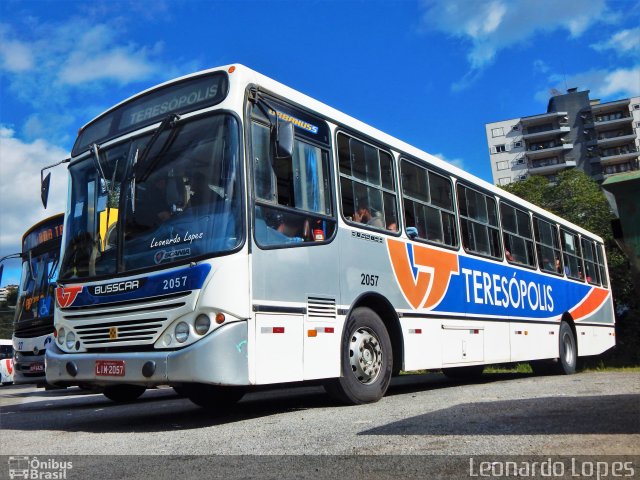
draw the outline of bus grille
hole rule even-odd
[[[59,327],[70,327],[74,332],[84,351],[114,352],[119,351],[142,351],[150,349],[174,320],[194,311],[199,291],[189,291],[136,300],[62,309]]]
[[[87,346],[109,342],[146,342],[155,340],[166,322],[168,318],[155,318],[135,321],[115,322],[110,322],[77,326],[75,329],[81,343]]]

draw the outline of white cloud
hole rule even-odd
[[[459,158],[455,159],[448,159],[444,154],[440,153],[437,153],[433,155],[441,160],[442,160],[455,166],[456,167],[464,170],[465,168],[464,164],[464,160]]]
[[[90,56],[79,53],[72,56],[61,70],[59,76],[61,82],[71,85],[76,85],[105,80],[109,80],[124,84],[145,79],[158,72],[158,66],[145,57],[144,51],[131,52],[126,49],[119,48],[104,52],[97,56]]]
[[[612,50],[619,55],[636,55],[640,54],[640,27],[637,28],[624,30],[616,33],[609,40],[592,45],[592,48],[598,51],[605,51]]]
[[[28,71],[32,69],[34,65],[34,54],[29,46],[19,41],[0,41],[0,57],[2,68],[7,71],[15,73]]]
[[[29,106],[43,117],[61,116],[64,111],[65,122],[46,121],[51,130],[58,124],[58,132],[66,131],[70,123],[77,125],[88,119],[81,110],[89,98],[102,98],[101,94],[114,87],[143,82],[148,83],[150,79],[163,81],[181,67],[174,65],[167,65],[161,58],[163,47],[161,41],[151,45],[140,45],[126,41],[126,27],[73,18],[63,23],[49,24],[41,23],[36,19],[30,19],[29,28],[10,27],[0,24],[0,45],[20,45],[23,54],[4,53],[7,49],[0,46],[0,72],[6,80],[7,90],[15,99]],[[59,141],[59,132],[54,141]]]
[[[548,79],[550,88],[554,88],[560,91],[564,91],[565,85],[569,87],[576,87],[582,90],[590,90],[590,98],[600,98],[606,101],[621,98],[640,96],[640,65],[628,68],[621,68],[613,70],[597,69],[566,76],[558,74],[551,75]],[[544,90],[536,93],[535,97],[538,101],[546,103],[549,98],[549,90]]]
[[[28,228],[38,221],[63,211],[66,201],[66,168],[60,167],[53,169],[48,208],[44,211],[40,198],[40,171],[43,167],[57,162],[69,156],[65,150],[42,139],[27,144],[16,137],[13,130],[0,125],[0,206],[0,256],[19,251],[22,235]]]
[[[497,53],[502,50],[526,41],[538,33],[565,29],[571,37],[579,37],[585,30],[598,21],[610,19],[605,0],[565,0],[559,4],[557,0],[492,0],[487,2],[463,0],[423,0],[423,22],[426,28],[442,32],[456,38],[462,39],[470,44],[467,58],[472,70],[481,69],[492,63]]]

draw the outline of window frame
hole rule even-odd
[[[560,225],[560,244],[563,256],[563,266],[565,274],[568,279],[582,283],[586,283],[586,279],[584,273],[585,269],[582,256],[582,249],[579,234],[565,226]],[[579,277],[579,273],[577,277],[572,275],[570,267],[567,266],[564,255],[576,258],[579,262],[578,267],[579,272],[582,271],[583,275],[583,279]],[[568,234],[573,236],[578,241],[574,243],[579,250],[576,254],[565,251],[565,243],[563,234]]]
[[[563,252],[561,246],[561,240],[558,225],[555,223],[535,213],[532,216],[532,221],[534,241],[534,247],[536,251],[537,261],[537,267],[540,272],[549,274],[565,278]],[[550,270],[542,267],[543,257],[538,250],[539,245],[552,249],[559,254],[560,267],[560,271],[555,270]],[[557,243],[557,247],[543,243],[541,241],[539,234],[539,227],[537,223],[541,221],[552,227]]]
[[[460,232],[458,218],[458,213],[454,181],[450,176],[442,173],[428,165],[421,162],[406,155],[401,154],[399,161],[399,177],[402,215],[405,234],[413,241],[423,243],[457,251],[460,249]],[[407,225],[405,210],[405,199],[438,210],[441,214],[444,212],[453,215],[453,219],[455,244],[451,245],[443,242],[442,243],[417,236],[413,238],[409,237],[406,231]],[[438,176],[447,181],[450,186],[452,210],[448,211],[444,208],[428,202],[409,196],[405,196],[402,167],[405,162],[414,166],[425,170],[427,179],[430,173]],[[431,193],[429,180],[427,180],[428,186],[429,199],[431,199]],[[442,233],[444,239],[444,230]]]
[[[337,236],[338,230],[337,200],[335,186],[335,165],[331,135],[327,135],[327,142],[320,140],[315,141],[308,136],[298,135],[294,125],[294,141],[303,142],[318,148],[327,155],[327,165],[329,204],[332,211],[332,215],[325,215],[267,201],[258,197],[256,193],[254,165],[254,149],[252,131],[254,123],[269,130],[269,124],[265,121],[263,113],[251,101],[245,101],[246,118],[245,131],[248,167],[247,184],[250,195],[248,203],[250,227],[252,231],[250,235],[258,248],[262,250],[269,250],[318,246],[332,243]],[[332,222],[334,226],[332,234],[321,241],[311,241],[269,244],[261,244],[256,235],[256,207],[264,207],[283,214],[311,217]],[[330,132],[329,126],[325,118],[317,115],[308,110],[292,104],[284,99],[262,90],[261,95],[274,106],[280,107],[312,117]],[[259,112],[256,116],[255,112]]]
[[[597,261],[597,265],[600,271],[600,278],[602,287],[609,289],[610,287],[609,275],[607,265],[605,248],[603,244],[599,242],[595,242],[596,244]]]
[[[531,212],[515,206],[507,201],[500,200],[499,204],[500,222],[500,227],[502,232],[503,252],[504,257],[507,262],[514,265],[533,270],[538,270],[538,264],[536,246],[534,236],[534,230]],[[513,260],[509,260],[506,255],[506,247],[505,236],[507,235],[512,236],[531,242],[531,255],[533,263],[532,264],[524,263]],[[503,207],[513,209],[516,220],[516,229],[519,230],[517,218],[518,212],[525,215],[528,219],[528,225],[532,236],[528,238],[520,234],[520,232],[512,232],[505,229]]]
[[[580,240],[581,246],[582,259],[584,267],[584,277],[588,284],[596,286],[602,286],[600,267],[598,263],[597,248],[597,242],[585,236],[581,236]],[[590,282],[587,270],[587,263],[591,264],[595,272],[596,277],[594,282],[593,277]],[[585,252],[586,250],[590,250],[592,255],[592,259],[587,259]],[[588,248],[584,248],[586,243]]]
[[[504,257],[504,249],[502,241],[502,233],[500,225],[500,221],[498,203],[496,196],[485,192],[477,188],[472,187],[470,184],[458,181],[455,188],[456,198],[456,203],[458,215],[459,240],[463,250],[470,255],[491,259],[497,261],[501,261]],[[489,218],[488,211],[488,206],[486,202],[487,197],[495,203],[495,213],[496,225],[494,226],[489,223],[484,223],[469,216],[463,215],[460,206],[460,188],[465,188],[472,191],[477,194],[482,195],[485,199],[485,205],[487,208],[487,218]],[[497,242],[499,250],[498,255],[496,256],[467,248],[463,238],[463,230],[462,225],[463,221],[472,222],[486,227],[490,247],[491,245],[490,229],[497,231]],[[465,198],[466,201],[466,193]]]
[[[343,127],[338,127],[335,132],[334,138],[335,156],[334,165],[336,173],[337,188],[336,197],[337,208],[343,221],[348,225],[357,227],[383,234],[397,237],[401,236],[403,229],[401,212],[399,202],[400,197],[398,175],[397,160],[391,148],[364,135],[356,132],[351,131]],[[343,207],[343,191],[342,180],[344,179],[352,182],[356,182],[367,188],[373,188],[379,190],[383,195],[383,207],[384,205],[384,194],[393,194],[395,199],[394,204],[395,205],[397,230],[395,231],[358,222],[348,218]],[[365,180],[356,177],[352,175],[343,174],[340,166],[339,135],[343,135],[350,141],[355,140],[378,150],[378,162],[380,166],[380,156],[379,152],[383,152],[389,155],[391,160],[391,171],[393,174],[392,184],[394,188],[393,192],[382,186],[382,181],[380,185],[375,185]]]

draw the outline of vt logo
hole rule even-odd
[[[65,308],[73,304],[76,299],[78,295],[82,290],[83,286],[71,286],[67,287],[62,287],[56,288],[56,298],[59,308]]]
[[[459,273],[458,257],[456,253],[439,250],[422,245],[415,245],[399,240],[387,239],[387,245],[394,273],[397,281],[405,298],[413,309],[424,308],[430,309],[437,305],[445,295],[451,275]]]

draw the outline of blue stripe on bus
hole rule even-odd
[[[502,315],[510,317],[523,317],[536,319],[553,318],[573,309],[593,288],[589,285],[577,283],[563,278],[508,266],[461,255],[459,259],[459,273],[452,275],[445,295],[442,300],[432,311],[437,312],[456,312],[481,315]]]
[[[122,301],[141,299],[186,291],[201,289],[211,269],[211,264],[201,264],[195,266],[135,279],[141,282],[141,286],[135,290],[123,293],[94,295],[89,292],[96,287],[128,282],[126,280],[114,281],[90,286],[84,286],[82,290],[72,304],[73,307],[79,307],[97,305]]]

